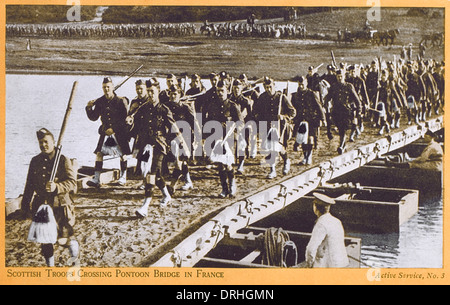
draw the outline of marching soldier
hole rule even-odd
[[[55,142],[53,134],[45,128],[42,128],[36,133],[41,153],[32,158],[30,163],[25,187],[21,204],[22,215],[26,216],[33,215],[33,222],[29,232],[28,239],[41,244],[41,252],[45,259],[47,266],[54,267],[54,245],[58,237],[58,243],[63,246],[68,247],[72,258],[74,259],[78,257],[79,249],[79,245],[77,241],[74,237],[74,229],[75,219],[73,201],[70,193],[75,193],[77,189],[76,172],[71,160],[63,155],[61,155],[56,171],[56,177],[54,181],[50,183],[50,177],[56,158]],[[44,210],[45,205],[50,205],[50,209]]]
[[[364,131],[364,125],[363,121],[368,112],[369,103],[369,99],[366,87],[365,82],[361,77],[357,75],[356,70],[354,65],[348,66],[348,76],[346,82],[350,83],[354,86],[355,90],[358,95],[361,102],[362,107],[362,111],[361,116],[357,118],[358,124],[356,131],[356,136],[360,134],[360,133]],[[354,137],[350,136],[350,141],[353,141]]]
[[[169,101],[169,97],[171,90],[169,89],[173,86],[179,86],[178,80],[174,74],[168,74],[166,78],[166,83],[167,87],[166,89],[161,91],[159,97],[160,102],[164,104],[168,103]]]
[[[339,132],[340,142],[337,152],[341,154],[345,151],[346,145],[346,132],[350,127],[353,133],[356,128],[356,118],[361,114],[361,103],[357,94],[352,84],[345,82],[345,72],[341,70],[337,70],[336,73],[338,82],[331,86],[328,93],[325,98],[325,107],[329,107],[332,119]]]
[[[159,100],[159,87],[157,83],[149,79],[146,83],[149,96],[149,103],[144,104],[135,114],[133,123],[132,134],[139,136],[139,148],[138,158],[144,162],[151,162],[151,169],[145,174],[144,183],[145,197],[143,205],[136,212],[137,217],[146,217],[148,213],[148,208],[154,194],[154,187],[156,186],[161,190],[163,197],[160,202],[160,207],[165,207],[171,199],[171,197],[162,173],[163,165],[164,160],[169,150],[167,138],[171,131],[177,136],[181,143],[185,144],[182,136],[178,129],[172,113],[167,106],[162,104]],[[189,153],[184,144],[184,152],[188,155]]]
[[[94,152],[96,154],[95,171],[95,175],[93,179],[87,183],[89,186],[100,187],[100,176],[103,166],[103,159],[105,155],[120,155],[120,176],[118,183],[122,185],[126,184],[127,160],[127,155],[131,154],[129,143],[129,135],[126,120],[128,112],[128,100],[124,97],[120,97],[116,95],[112,81],[110,77],[105,77],[102,86],[104,95],[98,99],[89,101],[85,109],[89,119],[96,122],[100,117],[102,124],[98,131],[100,135],[97,146]]]
[[[300,164],[303,165],[312,164],[312,152],[314,143],[317,141],[321,122],[325,122],[325,115],[318,96],[315,92],[307,88],[307,79],[304,77],[300,77],[298,84],[298,88],[297,92],[293,93],[291,100],[293,106],[296,110],[296,115],[293,120],[294,126],[294,133],[296,136],[296,141],[294,146],[301,144],[304,157]]]
[[[133,117],[137,111],[143,104],[148,102],[148,98],[147,89],[145,82],[142,80],[137,80],[135,83],[137,96],[131,101],[128,113],[127,120],[127,124],[131,127],[133,120],[132,116]],[[136,147],[138,147],[138,139],[137,136],[134,140],[132,151],[134,155]],[[139,173],[141,170],[141,160],[137,160],[136,173]]]
[[[183,129],[183,135],[185,143],[192,143],[191,147],[193,152],[195,147],[197,144],[196,140],[192,141],[195,136],[195,130],[201,130],[196,117],[193,105],[191,102],[187,101],[181,102],[181,89],[177,86],[174,85],[170,87],[169,101],[166,105],[172,113],[174,119],[177,123],[178,127]],[[190,175],[188,164],[186,157],[181,155],[178,143],[175,135],[170,134],[168,138],[171,145],[171,153],[175,160],[175,168],[173,172],[173,181],[169,190],[173,193],[176,189],[176,186],[181,176],[184,176],[184,185],[180,188],[184,191],[186,191],[193,188],[193,184]],[[182,124],[188,124],[188,126],[184,125]]]
[[[239,79],[233,80],[232,88],[232,92],[229,99],[238,105],[242,114],[242,118],[245,123],[252,120],[252,113],[253,101],[242,94],[244,85]],[[245,134],[245,129],[243,134],[239,134],[243,138],[238,139],[237,146],[237,150],[238,164],[237,173],[243,174],[244,170],[244,163],[246,154],[249,150],[250,145],[255,147],[256,143],[250,143],[250,140],[256,140],[253,134],[256,134],[256,130],[249,129],[249,134]]]
[[[228,95],[227,84],[222,81],[218,81],[216,88],[216,97],[212,103],[205,105],[204,112],[207,121],[214,121],[219,123],[222,125],[223,133],[228,135],[229,130],[228,129],[231,122],[235,123],[235,128],[238,135],[243,126],[243,118],[239,106],[235,103],[228,99]],[[222,138],[222,140],[215,139],[214,148],[210,154],[211,161],[217,163],[218,167],[220,182],[222,187],[222,191],[219,195],[219,197],[224,198],[228,196],[234,197],[237,192],[237,187],[233,165],[235,161],[234,153],[231,149],[229,143],[233,143],[235,138],[230,136],[228,139]]]
[[[407,100],[407,111],[406,111],[408,119],[408,124],[409,126],[413,119],[417,125],[419,123],[420,107],[420,103],[425,92],[425,88],[422,80],[420,76],[416,73],[415,68],[411,61],[407,63],[408,70],[406,74],[406,80],[407,88],[406,92]]]
[[[255,121],[259,123],[260,136],[261,134],[261,123],[265,123],[267,127],[266,131],[267,137],[265,140],[267,150],[272,156],[276,156],[279,153],[283,161],[283,174],[288,174],[290,169],[290,160],[286,149],[288,144],[288,140],[291,138],[293,129],[292,121],[296,114],[296,111],[289,100],[286,95],[279,91],[276,91],[274,80],[268,77],[264,77],[264,87],[265,91],[259,96],[257,101],[254,103],[253,110]],[[267,178],[272,179],[277,176],[276,169],[276,163],[274,159],[270,157],[270,172]],[[271,123],[276,123],[277,132],[272,132],[274,128]],[[271,145],[270,142],[273,142],[276,141],[275,145]]]

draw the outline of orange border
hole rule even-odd
[[[447,190],[444,186],[444,250],[443,255],[444,265],[443,269],[322,269],[276,269],[272,270],[254,269],[210,269],[204,268],[203,271],[223,272],[224,278],[208,278],[196,276],[197,268],[95,268],[81,267],[81,274],[88,272],[94,273],[110,272],[113,277],[86,277],[67,279],[67,277],[48,277],[46,272],[77,271],[77,269],[53,268],[5,268],[5,241],[5,208],[0,208],[0,284],[12,285],[17,284],[37,285],[58,284],[69,285],[102,284],[132,284],[169,285],[179,284],[188,285],[277,285],[319,284],[398,285],[433,285],[450,284],[449,255],[449,244],[446,240],[448,228],[446,224],[448,217],[448,201]],[[0,7],[0,20],[6,20],[5,5],[18,4],[37,5],[41,4],[56,5],[74,5],[74,1],[82,5],[196,5],[223,6],[223,1],[213,0],[194,0],[190,1],[172,0],[135,0],[131,1],[119,0],[83,0],[77,1],[67,0],[4,0]],[[380,5],[387,7],[445,7],[445,28],[450,30],[450,22],[449,13],[450,1],[436,0],[429,1],[421,0],[345,0],[340,2],[338,6],[353,7],[370,7]],[[5,127],[5,52],[0,52],[0,102],[1,108],[0,125]],[[273,6],[336,6],[336,1],[328,0],[322,0],[319,4],[312,0],[295,1],[291,0],[277,0],[269,4]],[[250,0],[228,0],[226,6],[262,6],[267,4],[260,1]],[[0,183],[0,192],[5,193],[5,155],[1,154],[0,168],[2,173]],[[150,277],[117,277],[115,272],[126,272],[149,273]],[[180,277],[154,277],[154,270],[179,272]],[[21,272],[40,272],[42,277],[22,277],[12,276],[15,271],[15,276]],[[422,274],[426,279],[398,279],[405,274]],[[0,42],[5,46],[5,24],[0,24]],[[0,132],[1,147],[5,148],[5,134],[4,129]],[[449,48],[448,43],[445,47],[445,57],[448,58]],[[438,279],[427,279],[428,274],[435,275]],[[449,32],[445,31],[445,41],[449,41]],[[444,165],[448,164],[448,156],[444,155]],[[373,277],[377,275],[381,277],[380,282]],[[191,271],[192,277],[184,276]],[[445,96],[449,100],[449,89]],[[447,75],[446,86],[450,85]],[[444,116],[448,122],[448,112]],[[447,142],[449,136],[447,132],[445,140]],[[448,181],[444,175],[444,182]]]

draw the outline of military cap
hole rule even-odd
[[[371,64],[376,64],[376,61],[374,60],[372,60]]]
[[[140,79],[136,81],[135,84],[137,86],[145,85],[145,82],[142,80]]]
[[[201,79],[200,75],[196,74],[193,74],[191,77],[191,79],[194,79],[192,80],[197,79]]]
[[[247,75],[244,73],[243,73],[239,75],[239,79],[241,80],[245,80],[244,81],[248,79]]]
[[[235,79],[233,82],[233,86],[241,86],[242,84],[242,83],[239,79]]]
[[[263,80],[264,84],[269,85],[274,83],[274,80],[272,78],[265,76]]]
[[[334,199],[324,194],[316,192],[313,192],[312,194],[318,201],[319,199],[319,203],[323,204],[332,205],[336,203]]]
[[[330,65],[327,66],[327,69],[330,70],[335,70],[335,67],[334,66],[330,64]]]
[[[224,79],[225,78],[229,77],[228,76],[228,73],[224,71],[222,71],[219,73],[219,77]]]
[[[148,87],[155,86],[159,87],[160,84],[159,83],[157,79],[155,78],[150,78],[152,79],[148,79],[146,82],[146,86]]]
[[[176,79],[176,76],[173,74],[168,74],[166,78],[167,79]]]
[[[338,69],[337,71],[336,69],[336,75],[342,75],[343,74],[343,70],[342,69]]]
[[[46,128],[43,128],[39,129],[36,133],[38,140],[40,140],[41,139],[48,135],[52,136],[53,137],[54,137],[52,133],[47,129]]]
[[[308,70],[311,71],[315,68],[313,66],[309,66]]]
[[[350,65],[348,68],[349,72],[351,70],[355,70],[355,65]]]
[[[216,87],[219,88],[227,88],[227,87],[226,83],[222,80],[219,80],[217,83]]]
[[[302,83],[307,82],[307,78],[303,76],[299,76],[298,79],[298,83]]]
[[[209,78],[211,79],[217,76],[218,74],[213,72],[209,74]]]
[[[112,79],[109,77],[105,77],[103,80],[103,84],[108,83],[112,83]]]
[[[340,68],[342,69],[346,67],[348,65],[346,63],[342,62],[340,64]]]

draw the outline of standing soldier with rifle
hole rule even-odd
[[[120,97],[116,95],[114,86],[110,77],[105,77],[102,86],[104,95],[98,99],[89,101],[85,109],[89,119],[95,121],[100,118],[102,123],[98,131],[100,135],[97,146],[94,152],[96,154],[95,171],[95,175],[93,179],[87,182],[89,186],[100,187],[100,175],[103,168],[103,160],[105,155],[120,156],[120,176],[118,183],[123,186],[126,182],[127,160],[127,155],[131,154],[129,143],[128,127],[126,121],[128,113],[128,100],[124,97]]]
[[[353,132],[356,128],[356,118],[361,114],[361,103],[357,94],[352,84],[345,82],[345,72],[341,70],[337,70],[336,73],[338,82],[330,87],[329,91],[325,98],[325,105],[330,111],[333,122],[338,129],[340,140],[339,146],[337,150],[340,155],[345,151],[346,145],[346,133],[349,128],[351,128]]]
[[[74,262],[79,253],[79,245],[74,236],[74,229],[75,219],[73,201],[71,194],[77,192],[77,170],[70,159],[60,153],[62,148],[61,143],[70,111],[77,82],[75,81],[58,141],[55,147],[55,140],[53,134],[46,128],[39,129],[36,133],[41,153],[32,158],[30,163],[25,187],[21,204],[21,215],[27,217],[33,215],[28,236],[28,240],[41,244],[41,252],[45,259],[47,266],[53,267],[55,263],[54,258],[54,245],[58,242],[61,246],[69,248],[72,261],[69,265]]]

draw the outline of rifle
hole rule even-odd
[[[54,182],[60,159],[61,155],[62,145],[62,141],[65,131],[67,123],[70,113],[72,109],[73,98],[75,93],[78,82],[76,81],[75,81],[72,88],[69,100],[63,121],[60,133],[58,139],[56,147],[55,159],[50,178],[49,182]]]
[[[332,64],[335,65],[333,66],[337,68],[337,66],[333,50],[331,50]]]
[[[130,75],[126,76],[124,80],[122,80],[119,84],[114,87],[114,91],[118,90],[122,85],[138,72],[143,66],[143,64],[142,64],[132,72],[131,71]]]
[[[324,64],[322,62],[320,65],[314,68],[313,68],[312,72],[313,74],[317,72],[319,68]]]

